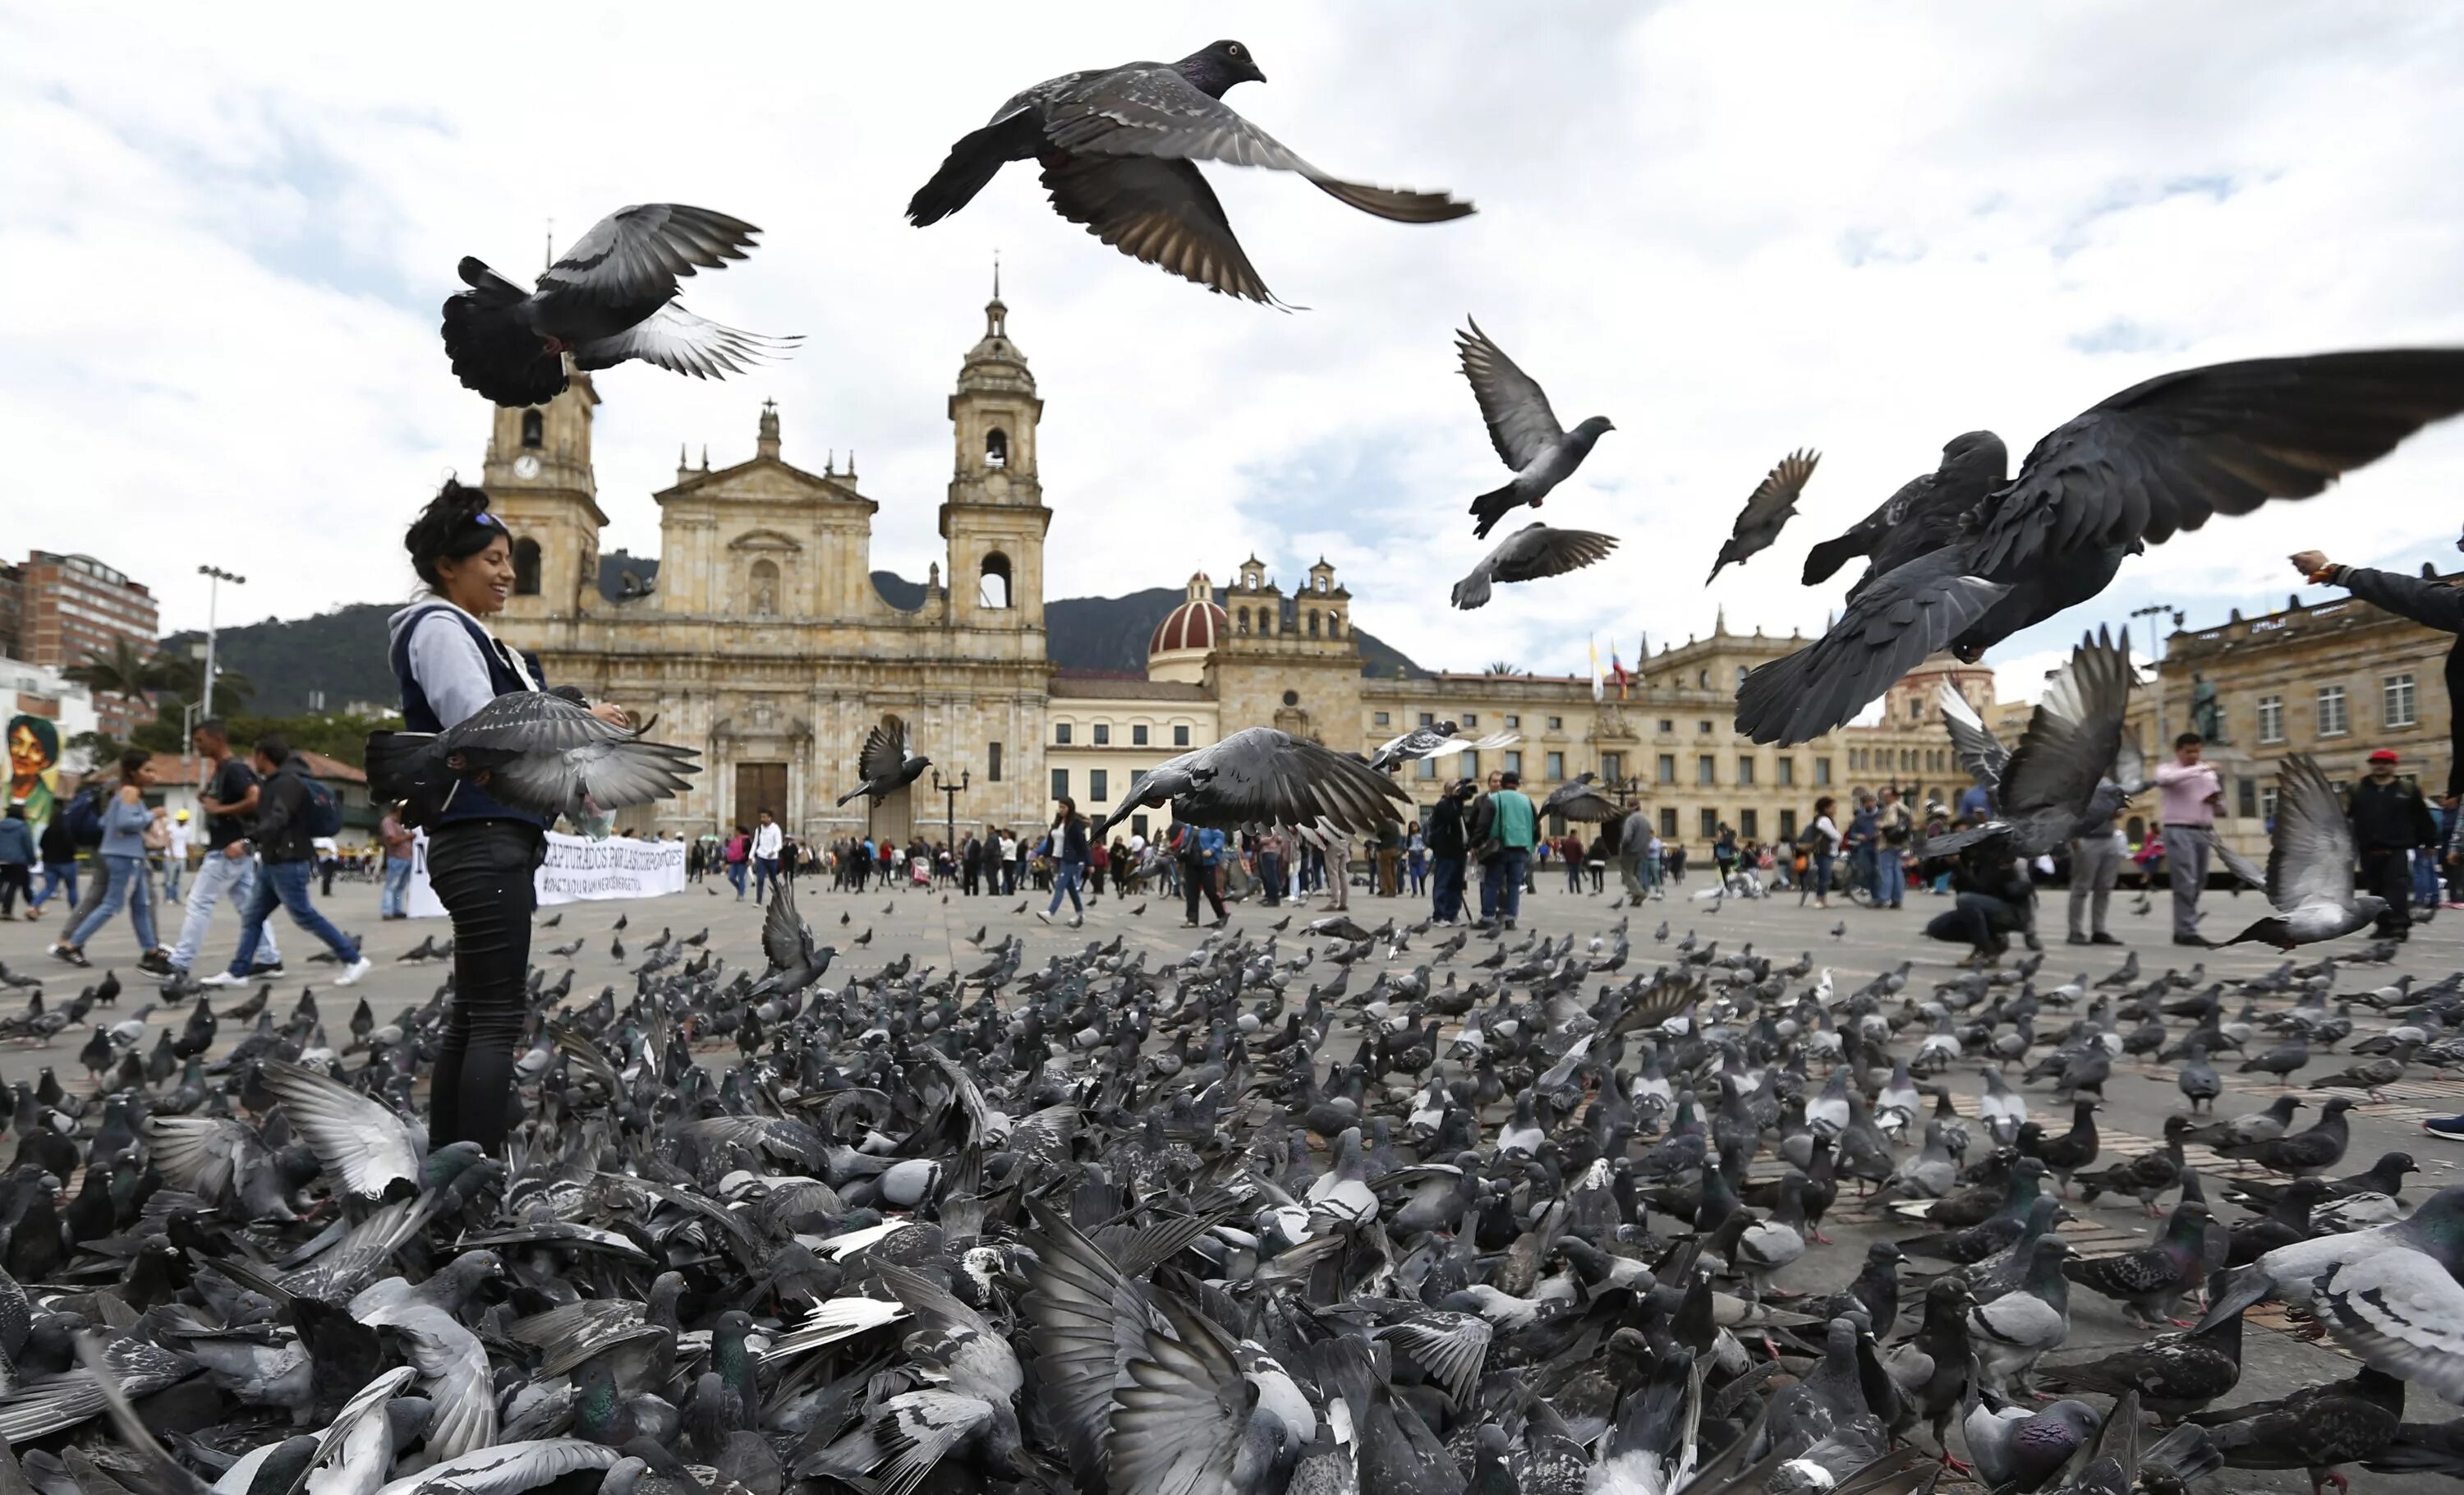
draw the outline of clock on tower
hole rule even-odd
[[[510,616],[533,619],[573,615],[589,610],[597,602],[598,539],[607,518],[596,503],[590,446],[593,410],[599,401],[587,373],[575,371],[566,390],[542,406],[516,409],[495,408],[483,473],[493,511],[514,538],[515,588],[507,605]]]

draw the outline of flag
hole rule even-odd
[[[1620,702],[1627,699],[1628,688],[1632,675],[1623,664],[1613,644],[1611,659],[1610,672],[1617,684]]]
[[[1595,636],[1590,641],[1590,661],[1593,695],[1595,702],[1605,699],[1605,683]]]

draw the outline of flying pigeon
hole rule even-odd
[[[627,206],[596,224],[526,292],[472,256],[462,258],[457,273],[468,287],[443,303],[443,337],[454,373],[464,385],[507,407],[543,404],[568,385],[563,355],[571,353],[576,368],[597,371],[635,358],[670,371],[707,379],[743,371],[744,364],[782,354],[800,339],[764,337],[723,326],[685,311],[676,300],[678,279],[744,257],[759,229],[722,213],[674,203]]]
[[[1725,542],[1706,582],[1706,586],[1727,564],[1741,564],[1772,544],[1788,520],[1797,513],[1795,505],[1819,460],[1819,453],[1805,448],[1788,455],[1770,472],[1749,497],[1735,521],[1730,538]]]
[[[1171,805],[1176,818],[1191,824],[1221,828],[1279,824],[1306,833],[1371,834],[1383,822],[1399,820],[1411,802],[1385,775],[1373,771],[1361,760],[1267,726],[1241,730],[1210,746],[1168,759],[1147,775],[1093,830],[1099,839],[1140,808]]]
[[[1175,63],[1145,61],[1055,77],[1010,98],[987,124],[961,137],[907,208],[908,220],[921,228],[964,209],[1008,162],[1037,160],[1054,210],[1123,253],[1221,293],[1278,305],[1248,259],[1197,162],[1207,161],[1294,172],[1346,205],[1393,221],[1428,224],[1468,215],[1474,208],[1448,195],[1375,187],[1333,177],[1294,153],[1221,101],[1231,86],[1265,79],[1246,47],[1222,39]]]
[[[1617,806],[1594,787],[1597,775],[1588,771],[1560,785],[1549,795],[1537,812],[1542,820],[1556,816],[1578,822],[1602,822],[1618,816],[1621,812]]]
[[[1469,332],[1457,334],[1463,373],[1470,383],[1497,454],[1515,474],[1511,483],[1473,499],[1469,511],[1480,519],[1474,534],[1483,539],[1513,508],[1526,504],[1538,509],[1551,492],[1578,469],[1600,435],[1615,429],[1606,416],[1588,417],[1570,432],[1561,427],[1542,388],[1468,318]],[[1459,586],[1457,606],[1475,606],[1486,597],[1464,603]],[[1530,575],[1549,575],[1573,566],[1561,565]]]
[[[2273,912],[2220,945],[2261,941],[2283,950],[2341,937],[2376,921],[2386,911],[2385,899],[2354,890],[2351,869],[2357,858],[2355,840],[2341,799],[2314,758],[2296,753],[2281,761],[2269,860],[2264,872],[2219,842],[2220,857],[2238,879],[2263,890]]]
[[[1521,739],[1520,732],[1504,731],[1476,738],[1463,737],[1456,721],[1449,719],[1415,728],[1385,742],[1366,759],[1371,768],[1392,773],[1407,760],[1432,758],[1467,751],[1484,752],[1510,746]]]
[[[376,731],[367,737],[365,762],[371,794],[379,802],[402,802],[406,825],[436,824],[465,780],[484,787],[491,797],[508,807],[551,818],[565,815],[577,823],[603,822],[609,811],[674,796],[688,787],[686,776],[699,771],[695,749],[644,740],[641,728],[620,727],[600,719],[575,699],[550,692],[511,692],[495,697],[442,734]]]
[[[796,910],[793,878],[779,880],[762,926],[762,943],[770,972],[747,993],[749,998],[758,999],[774,995],[790,996],[813,984],[826,972],[836,953],[834,947],[818,944],[810,926]]]
[[[1794,745],[1845,723],[1927,656],[1946,649],[1971,663],[1994,643],[2102,592],[2127,556],[2221,515],[2248,514],[2271,497],[2312,497],[2345,473],[2376,460],[2425,425],[2464,411],[2464,349],[2397,349],[2247,361],[2166,374],[2110,397],[2052,432],[2032,450],[2015,477],[1979,495],[1957,484],[1940,484],[1877,536],[1876,565],[1851,593],[1846,612],[1820,641],[1755,671],[1738,690],[1737,729],[1755,742]]]
[[[885,715],[880,723],[871,729],[860,752],[857,768],[864,781],[855,789],[840,797],[836,802],[843,806],[864,795],[876,804],[900,788],[913,781],[932,763],[928,758],[911,755],[907,725],[896,715]]]
[[[1603,560],[1619,543],[1615,537],[1595,532],[1552,529],[1536,521],[1507,537],[1452,589],[1452,605],[1466,610],[1483,606],[1491,599],[1492,583],[1519,583],[1550,577],[1583,568]]]
[[[2082,639],[2035,707],[2019,746],[2004,759],[1987,785],[1998,813],[1983,824],[1947,832],[1928,839],[1927,856],[1948,856],[1986,840],[2007,843],[2013,855],[2032,857],[2054,850],[2112,815],[2121,805],[2120,795],[2106,796],[2107,772],[2121,749],[2123,720],[2134,677],[2126,642],[2117,645],[2103,630]],[[1982,731],[1966,701],[1946,686],[1939,697],[1947,723],[1964,713]]]

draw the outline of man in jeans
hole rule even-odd
[[[2172,943],[2185,946],[2206,946],[2197,932],[2199,897],[2204,889],[2209,868],[2215,810],[2222,805],[2221,779],[2214,769],[2201,761],[2204,738],[2195,732],[2185,732],[2174,740],[2175,761],[2157,766],[2154,777],[2161,795],[2164,854],[2172,895]]]
[[[757,906],[763,902],[765,890],[779,879],[783,830],[774,820],[770,811],[765,808],[758,811],[758,823],[754,832],[751,852]]]
[[[254,850],[261,866],[232,962],[228,970],[204,978],[200,984],[219,986],[246,984],[254,978],[252,962],[268,918],[277,905],[287,910],[299,927],[325,942],[343,969],[333,980],[336,986],[355,985],[373,966],[313,905],[308,888],[315,859],[307,815],[309,793],[301,768],[281,737],[268,736],[256,742],[252,764],[259,778],[256,822],[251,838],[230,843],[221,853],[223,860],[241,860]]]
[[[1874,859],[1873,899],[1875,907],[1903,908],[1906,882],[1903,860],[1912,835],[1912,815],[1894,785],[1881,788],[1877,817],[1878,829]]]
[[[380,822],[378,832],[385,859],[381,895],[381,920],[394,920],[407,918],[407,891],[413,867],[416,834],[402,824],[397,809],[389,808]]]
[[[1497,849],[1483,864],[1484,908],[1494,908],[1506,930],[1516,929],[1527,869],[1537,833],[1536,806],[1519,789],[1519,775],[1508,771],[1500,776],[1498,789],[1485,798],[1484,824],[1476,827],[1482,838],[1494,842]]]
[[[206,854],[191,883],[182,929],[170,957],[175,981],[192,970],[215,908],[228,895],[244,918],[253,902],[258,879],[258,864],[253,857],[228,855],[230,846],[246,841],[250,822],[258,811],[261,785],[253,767],[231,753],[224,721],[210,717],[193,728],[191,743],[209,770],[199,799],[206,815]],[[279,974],[283,963],[271,927],[263,931],[261,974]]]
[[[2397,777],[2398,754],[2383,747],[2367,756],[2368,774],[2349,793],[2348,819],[2361,863],[2361,888],[2381,897],[2387,905],[2375,928],[2378,937],[2402,941],[2409,938],[2413,892],[2411,864],[2416,848],[2436,847],[2436,823],[2417,786]]]

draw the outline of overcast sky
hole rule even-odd
[[[1859,517],[1965,429],[1996,429],[2016,451],[2094,401],[2165,369],[2252,355],[2464,341],[2464,9],[2404,4],[1779,5],[1705,0],[1655,6],[1254,5],[1232,23],[1269,78],[1229,96],[1244,115],[1331,171],[1472,198],[1472,219],[1415,228],[1359,215],[1288,176],[1206,167],[1256,268],[1294,314],[1219,297],[1111,252],[1048,212],[1030,167],[1012,166],[960,215],[920,231],[900,211],[946,149],[1014,90],[1058,72],[1195,51],[1227,25],[1221,6],[593,6],[585,15],[489,6],[346,9],[1,5],[0,446],[10,460],[4,547],[90,551],[158,589],[166,629],[204,622],[201,561],[251,575],[226,620],[407,596],[401,529],[449,469],[476,475],[490,416],[447,370],[436,323],[465,253],[526,280],[551,218],[561,242],[623,203],[672,199],[736,213],[766,231],[749,261],[686,283],[689,307],[743,328],[805,336],[795,361],[714,385],[631,364],[599,377],[598,473],[608,546],[651,551],[679,441],[721,466],[749,456],[759,401],[779,400],[790,462],[854,450],[877,516],[872,561],[916,579],[942,552],[935,518],[952,461],[944,403],[1001,252],[1011,326],[1047,400],[1041,448],[1053,598],[1173,584],[1257,551],[1287,583],[1323,553],[1353,589],[1357,621],[1430,666],[1584,669],[1587,636],[1668,643],[1711,626],[1818,628],[1846,587],[1793,584],[1806,547]],[[2316,500],[2218,524],[2130,561],[2108,596],[2004,647],[2005,691],[2022,689],[2080,625],[2163,599],[2201,623],[2284,604],[2292,548],[2406,565],[2454,559],[2464,431],[2452,424]],[[1453,614],[1445,590],[1481,553],[1463,506],[1503,478],[1450,346],[1466,312],[1547,387],[1564,423],[1600,412],[1618,425],[1545,517],[1624,538],[1613,561]],[[1825,453],[1799,517],[1771,552],[1702,585],[1737,507],[1771,462],[1801,444]]]

